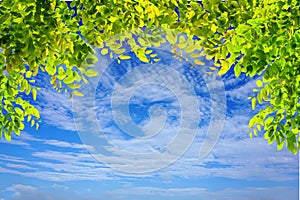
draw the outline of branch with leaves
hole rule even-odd
[[[32,95],[35,101],[38,89],[33,86],[35,76],[39,73],[47,73],[51,78],[51,84],[58,90],[81,96],[79,89],[82,84],[87,82],[86,76],[90,77],[98,75],[92,67],[96,60],[93,56],[93,48],[99,48],[102,54],[121,60],[132,59],[125,53],[128,46],[142,62],[159,62],[159,57],[151,52],[151,47],[157,47],[166,42],[171,44],[174,55],[181,59],[183,55],[196,66],[203,65],[203,57],[214,62],[214,66],[210,67],[213,73],[224,76],[232,67],[237,78],[242,72],[249,76],[261,75],[261,80],[257,81],[257,88],[253,91],[252,108],[255,109],[257,103],[266,105],[249,121],[250,136],[263,132],[266,139],[271,143],[276,140],[279,150],[285,144],[291,152],[296,153],[300,147],[299,131],[300,119],[299,115],[300,107],[299,95],[300,69],[299,65],[300,31],[300,2],[296,0],[229,0],[225,1],[217,0],[203,0],[202,2],[182,0],[165,0],[161,1],[147,0],[125,0],[119,1],[115,0],[93,1],[83,0],[73,1],[69,8],[67,3],[56,0],[40,1],[36,0],[23,0],[16,2],[5,0],[0,4],[0,18],[2,23],[0,27],[0,46],[2,50],[0,58],[1,82],[0,92],[1,108],[0,125],[6,138],[10,139],[12,132],[19,134],[24,127],[23,122],[25,118],[33,124],[39,117],[38,111],[21,95]]]

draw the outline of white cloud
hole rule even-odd
[[[11,186],[6,189],[8,191],[17,191],[19,190],[33,192],[31,191],[35,191],[38,189],[34,187],[29,185],[15,184]]]
[[[240,86],[239,84],[236,88],[236,86],[233,88],[225,92],[232,98],[234,98],[240,100],[246,100],[249,94],[252,94],[252,90],[257,87],[256,84],[256,80],[258,79],[251,79],[251,80],[246,83],[247,84]],[[236,85],[233,83],[239,82],[235,79],[233,79],[233,80],[229,82],[232,83],[228,85]]]
[[[20,164],[16,164],[8,163],[5,165],[9,168],[19,169],[28,170],[36,170],[38,169],[33,167]]]
[[[72,111],[72,102],[69,98],[69,94],[67,93],[59,93],[54,90],[55,89],[50,88],[50,84],[43,87],[42,87],[38,94],[38,101],[36,102],[36,106],[40,112],[40,114],[43,120],[45,121],[42,122],[55,127],[63,129],[63,130],[76,131],[76,128],[73,120]]]
[[[51,186],[55,189],[61,189],[65,191],[69,189],[69,187],[67,186],[55,183]]]
[[[168,188],[146,187],[137,187],[135,188],[129,188],[111,191],[107,194],[112,194],[121,196],[121,199],[130,199],[135,200],[144,197],[148,200],[158,199],[156,198],[165,199],[182,200],[187,199],[191,200],[206,199],[231,200],[241,200],[264,199],[270,199],[274,200],[289,199],[294,200],[298,199],[298,192],[297,188],[291,187],[273,187],[261,188],[257,187],[238,189],[228,189],[217,191],[209,191],[204,188]]]
[[[28,185],[16,184],[7,188],[6,190],[9,191],[13,192],[13,195],[8,199],[13,200],[42,200],[40,199],[47,200],[52,200],[52,198],[50,198],[50,196],[40,191],[35,187]]]
[[[27,143],[16,139],[19,139],[17,138],[13,138],[13,140],[11,141],[7,141],[3,139],[0,140],[0,144],[4,144],[13,145],[21,146],[26,147],[24,146],[28,147],[31,146]],[[13,137],[15,137],[14,135]]]
[[[129,188],[112,191],[110,192],[113,193],[120,193],[124,195],[125,194],[131,196],[155,196],[164,197],[168,196],[169,197],[181,195],[185,194],[187,198],[188,197],[192,195],[197,195],[207,190],[204,188],[192,188],[194,187],[188,188],[167,188],[147,187],[137,187],[135,188]]]
[[[205,95],[200,95],[199,99],[202,115],[207,121],[202,124],[194,143],[186,154],[174,164],[167,168],[151,174],[145,174],[139,176],[173,176],[190,177],[215,176],[247,180],[251,179],[283,181],[297,179],[298,159],[285,150],[280,152],[276,151],[274,146],[268,147],[265,141],[261,138],[249,140],[246,133],[247,125],[247,120],[251,113],[246,105],[232,109],[233,115],[226,119],[221,137],[212,152],[203,160],[199,160],[198,156],[200,148],[208,128],[207,117],[209,120],[211,113],[210,109],[211,105],[203,80],[199,78],[193,79],[194,74],[190,73],[187,78],[193,83],[202,82],[196,86],[205,91]],[[41,140],[24,133],[16,144],[33,147],[35,141],[41,145],[49,145],[60,148],[61,151],[46,150],[47,146],[31,151],[25,159],[20,157],[0,155],[1,160],[11,162],[8,166],[0,162],[0,171],[48,180],[62,181],[79,180],[91,180],[114,179],[120,174],[107,167],[102,163],[97,162],[85,149],[86,148],[95,153],[95,146],[58,140]],[[164,134],[148,140],[126,140],[116,132],[116,128],[110,125],[109,121],[113,120],[109,108],[110,99],[106,98],[107,90],[98,96],[101,100],[97,99],[97,104],[95,108],[102,123],[108,125],[103,127],[105,132],[112,133],[110,137],[112,144],[131,152],[151,152],[155,148],[167,145],[175,136],[176,127],[172,121],[165,129]],[[72,103],[68,98],[68,94],[60,94],[47,87],[40,90],[38,106],[44,119],[47,124],[66,130],[76,131],[72,113]],[[84,114],[82,122],[88,122],[76,125],[80,128],[85,128],[93,133],[98,133],[99,128],[95,122],[95,113],[90,113],[85,110],[85,106],[92,107],[95,97],[86,100],[84,96],[82,107],[77,107]],[[146,90],[137,91],[131,103],[141,103],[145,94],[149,95],[148,101],[158,101],[162,99],[173,101],[171,92],[164,91],[160,92],[156,88],[150,87]],[[255,85],[255,80],[251,80],[242,87],[238,87],[233,79],[228,84],[236,87],[226,92],[231,99],[245,99]],[[131,88],[125,84],[120,93],[114,97],[120,103],[127,91],[131,92]],[[159,79],[171,85],[181,85],[183,80],[175,80],[167,76]],[[221,87],[220,82],[209,81],[210,76],[204,74],[211,90],[216,90]],[[132,166],[138,168],[150,164],[154,166],[159,164],[159,160],[148,160],[138,162],[140,166]],[[113,84],[113,78],[109,76],[100,83],[109,89]],[[189,102],[192,94],[186,95],[183,90],[179,92],[183,102]],[[195,115],[195,111],[187,109],[185,119],[192,120]],[[126,158],[117,156],[112,158],[114,162],[122,164],[127,162]],[[145,83],[141,73],[139,77],[134,79],[139,86]],[[98,83],[95,79],[91,82],[92,86],[87,92],[93,92]],[[106,67],[105,63],[100,63],[99,67]],[[103,162],[108,160],[102,155]],[[223,124],[216,124],[216,129]],[[224,99],[220,99],[217,103],[221,103]],[[171,111],[176,114],[177,109]],[[158,70],[156,76],[160,75]],[[178,64],[178,68],[183,67]],[[19,170],[18,166],[24,171]]]
[[[45,140],[44,143],[45,144],[54,146],[62,148],[66,148],[81,149],[88,149],[92,151],[95,148],[89,145],[74,143],[67,142],[63,141],[55,140]]]
[[[193,144],[183,157],[170,166],[154,173],[146,174],[141,174],[137,177],[163,176],[161,177],[183,177],[187,178],[208,176],[213,177],[224,177],[243,180],[269,180],[280,181],[297,180],[299,167],[298,165],[299,157],[293,155],[286,150],[281,151],[277,151],[275,145],[269,146],[263,138],[255,138],[251,141],[247,136],[246,131],[247,127],[244,123],[246,117],[240,117],[236,116],[227,119],[221,136],[212,152],[204,160],[199,160],[198,154],[205,135],[206,127],[201,128]],[[121,174],[106,166],[104,161],[123,164],[129,161],[133,171],[151,164],[154,167],[158,167],[161,161],[145,156],[145,159],[138,162],[130,162],[127,157],[117,156],[108,158],[100,157],[104,163],[100,163],[94,159],[93,155],[87,152],[82,144],[56,140],[41,140],[25,134],[24,141],[29,142],[32,148],[23,152],[28,155],[23,157],[0,154],[0,172],[7,173],[17,174],[28,177],[33,177],[45,180],[65,182],[63,181],[90,180],[106,180],[117,179],[123,176],[136,176],[131,174]],[[114,142],[120,148],[124,147],[126,150],[137,153],[137,147],[141,153],[147,153],[147,145],[150,149],[154,145],[156,141],[146,140],[143,142],[136,140],[129,141],[115,138]],[[156,147],[163,146],[172,140],[174,127],[170,126],[169,129],[170,133],[161,137]],[[49,145],[61,148],[61,150],[44,150]]]
[[[185,157],[183,157],[167,169],[164,169],[159,173],[171,176],[196,177],[208,176],[213,177],[225,177],[233,179],[246,180],[266,180],[279,181],[298,180],[298,173],[299,169],[298,164],[298,156],[291,155],[291,153],[287,151],[275,151],[274,146],[268,147],[263,138],[257,138],[252,140],[246,139],[241,140],[227,139],[220,139],[212,152],[205,159],[201,160],[194,156],[200,150],[194,144]]]

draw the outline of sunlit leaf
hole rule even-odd
[[[200,65],[205,65],[205,63],[203,61],[196,59],[194,60],[195,64]]]
[[[86,71],[85,70],[84,74],[89,77],[93,77],[98,75],[99,74],[97,70],[91,69],[90,69]]]
[[[108,54],[108,49],[107,48],[103,48],[101,51],[101,54],[104,55]]]
[[[171,33],[167,34],[166,37],[167,41],[171,44],[175,44],[177,41],[177,40],[176,36]]]
[[[127,60],[131,58],[131,56],[126,55],[122,55],[118,57],[122,60]]]
[[[261,80],[257,80],[256,83],[256,84],[258,87],[262,87],[263,85],[263,84]]]
[[[230,67],[227,61],[222,61],[221,59],[221,68],[218,74],[219,75],[223,75],[227,73],[229,71]]]
[[[73,93],[74,95],[79,96],[83,96],[85,95],[77,90],[74,90]]]
[[[241,73],[241,66],[240,65],[236,65],[234,68],[234,73],[236,77],[239,77]]]
[[[35,88],[33,88],[32,91],[32,96],[35,101],[37,97],[37,92]]]
[[[256,98],[252,98],[251,102],[252,108],[252,110],[254,110],[256,106]]]
[[[117,20],[119,19],[117,17],[111,16],[109,19],[109,21],[113,23]]]

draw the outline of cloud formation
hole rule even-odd
[[[16,184],[6,189],[9,191],[13,192],[13,195],[8,199],[11,200],[42,200],[40,199],[46,200],[50,200],[54,199],[52,198],[47,194],[44,193],[40,191],[35,187],[33,187],[29,185]]]

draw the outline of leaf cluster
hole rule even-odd
[[[147,0],[96,0],[92,1],[86,0],[72,1],[70,10],[66,3],[56,0],[43,1],[23,0],[16,2],[4,0],[0,6],[0,18],[2,23],[0,27],[1,67],[1,85],[0,96],[3,108],[9,107],[1,116],[1,122],[6,126],[8,120],[15,121],[7,116],[17,107],[15,100],[25,102],[19,94],[31,94],[35,100],[37,91],[33,88],[30,81],[40,71],[48,73],[51,78],[51,83],[59,91],[66,91],[79,96],[84,95],[78,90],[82,82],[87,82],[86,77],[96,76],[97,72],[91,67],[96,61],[95,56],[90,56],[93,52],[93,47],[99,48],[101,54],[116,58],[118,62],[132,58],[125,52],[129,49],[143,62],[159,62],[159,57],[152,51],[151,47],[158,47],[166,42],[172,45],[174,56],[181,60],[185,58],[196,66],[204,65],[203,58],[214,60],[214,66],[209,67],[219,75],[225,75],[232,67],[237,78],[243,73],[249,76],[261,75],[262,79],[257,81],[257,86],[250,99],[254,110],[257,104],[262,104],[259,111],[249,122],[250,136],[263,132],[265,137],[271,144],[275,140],[280,150],[285,143],[290,152],[296,153],[300,147],[299,130],[300,119],[299,115],[300,105],[299,97],[300,93],[299,85],[300,77],[299,57],[300,39],[300,2],[296,0],[229,0],[225,1],[217,0],[204,0],[200,3],[194,0],[165,0],[161,1]],[[20,108],[25,117],[26,106],[31,106],[28,101],[25,106]],[[8,106],[8,101],[12,101],[12,106]],[[11,133],[9,127],[5,132]]]

